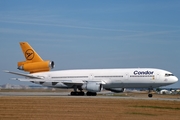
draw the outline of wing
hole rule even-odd
[[[4,72],[13,74],[21,76],[26,77],[33,79],[43,79],[40,77],[29,74],[26,74],[14,72],[8,71],[7,70],[5,71]]]
[[[17,75],[22,76],[27,78],[11,78],[14,80],[25,81],[29,81],[44,82],[59,82],[63,83],[67,85],[73,84],[74,85],[83,85],[85,83],[90,82],[94,82],[102,84],[106,84],[106,82],[102,80],[84,80],[86,81],[82,80],[51,80],[45,79],[41,77],[30,74],[26,74],[20,73],[9,71],[5,70],[7,71],[4,71],[4,72]]]
[[[17,75],[22,76],[27,78],[11,78],[12,80],[27,81],[35,81],[40,82],[38,81],[43,82],[60,82],[66,84],[83,84],[84,82],[80,80],[75,80],[77,81],[71,80],[50,80],[44,79],[41,77],[36,76],[31,74],[26,74],[14,72],[5,70],[4,72]]]

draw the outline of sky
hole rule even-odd
[[[121,0],[100,0],[96,1],[74,0],[0,0],[0,52],[1,56],[0,69],[0,84],[11,84],[30,85],[33,83],[27,82],[22,82],[9,79],[17,76],[4,73],[3,70],[7,70],[25,73],[17,69],[17,62],[25,60],[18,42],[25,41],[29,42],[39,55],[45,60],[53,60],[56,66],[54,70],[79,69],[90,69],[95,68],[99,69],[108,68],[157,68],[167,70],[171,72],[180,79],[180,0],[158,0],[150,0],[146,1],[142,0],[137,1],[133,0],[119,1]],[[180,88],[180,80],[178,82],[167,87],[173,87]]]

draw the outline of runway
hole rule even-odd
[[[109,94],[103,94],[102,96],[102,94],[95,96],[71,96],[70,97],[69,92],[0,92],[0,97],[7,96],[11,97],[15,96],[18,97],[16,96],[33,97],[31,96],[38,97],[57,97],[61,98],[61,97],[65,98],[63,97],[70,98],[92,98],[97,99],[95,98],[110,99],[126,99],[143,100],[157,100],[174,101],[180,101],[180,95],[178,95],[171,97],[164,95],[166,96],[160,95],[154,95],[154,97],[150,98],[148,98],[148,96],[146,94],[140,95],[136,93],[136,94],[129,96],[124,96],[118,95],[120,96],[116,96]]]

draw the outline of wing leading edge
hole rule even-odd
[[[14,72],[5,70],[4,72],[13,74],[21,76],[26,77],[33,79],[43,79],[40,77],[34,76],[30,74],[26,74]]]

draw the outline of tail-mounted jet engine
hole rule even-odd
[[[31,73],[39,72],[43,72],[48,71],[54,68],[55,66],[54,61],[48,61],[34,62],[29,62],[25,61],[23,62],[18,62],[18,68],[19,70],[23,70]]]

